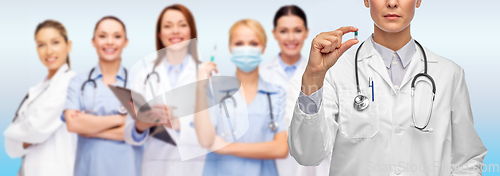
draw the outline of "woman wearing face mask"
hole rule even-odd
[[[255,176],[278,175],[275,162],[276,158],[285,158],[288,154],[288,148],[286,140],[287,134],[283,121],[285,94],[283,89],[263,80],[259,74],[258,64],[261,60],[261,55],[264,51],[266,46],[266,35],[261,25],[257,21],[249,19],[237,21],[230,29],[229,45],[231,54],[231,61],[237,66],[236,76],[241,82],[241,88],[245,91],[238,91],[239,87],[224,86],[218,89],[219,93],[233,94],[234,101],[226,100],[228,110],[235,113],[228,113],[229,115],[248,116],[248,130],[235,141],[223,134],[223,128],[227,128],[226,120],[220,121],[216,120],[226,116],[219,112],[218,105],[214,106],[216,110],[211,112],[207,111],[199,111],[195,116],[195,125],[199,141],[202,146],[215,152],[208,153],[203,174],[207,176],[216,175],[244,175]],[[198,81],[196,110],[206,109],[207,96],[207,81]],[[199,71],[199,79],[203,80],[205,74],[209,75],[211,71],[216,71],[216,65],[211,62],[204,64],[205,71]],[[233,134],[238,133],[244,124],[239,120],[235,125]],[[216,104],[225,100],[215,98]],[[270,122],[274,122],[274,127],[270,128]],[[233,120],[242,119],[238,117],[233,117]],[[229,140],[233,143],[225,142]]]
[[[124,129],[126,118],[126,114],[120,108],[121,104],[108,87],[110,85],[124,87],[128,87],[128,74],[126,69],[121,66],[121,53],[128,43],[125,27],[122,21],[115,17],[111,16],[106,16],[97,22],[92,40],[92,44],[96,50],[99,57],[98,64],[87,72],[75,76],[70,82],[64,115],[64,119],[67,125],[68,131],[78,134],[78,140],[77,157],[75,167],[75,176],[107,176],[111,175],[130,176],[135,176],[140,175],[140,165],[142,157],[142,148],[139,146],[133,146],[124,142]]]
[[[197,38],[197,32],[193,14],[184,6],[179,4],[175,4],[165,8],[159,15],[156,26],[156,44],[157,56],[152,65],[142,70],[136,75],[132,89],[141,94],[149,101],[170,91],[176,88],[187,84],[196,82],[197,78],[196,70],[199,64],[195,40],[189,40]],[[142,176],[171,176],[184,175],[197,176],[201,175],[203,167],[205,150],[198,145],[194,130],[191,125],[193,122],[193,116],[186,116],[179,119],[178,120],[172,117],[167,117],[170,121],[165,124],[149,123],[139,114],[137,119],[126,124],[125,131],[125,140],[129,143],[135,145],[143,145],[145,142],[145,148],[142,169]],[[177,106],[189,106],[194,110],[194,102],[191,101],[189,105],[185,104],[179,105],[180,100],[168,99],[168,103],[177,103]],[[202,154],[199,154],[201,149]]]
[[[35,175],[45,176],[49,176],[62,175],[60,176],[72,175],[76,148],[76,136],[68,132],[65,125],[60,119],[66,98],[66,93],[70,79],[77,74],[70,70],[69,65],[69,54],[72,44],[68,39],[67,33],[65,28],[61,23],[51,20],[46,20],[38,25],[35,31],[35,38],[39,59],[48,69],[48,75],[37,85],[29,89],[28,93],[22,101],[18,109],[12,122],[4,132],[5,138],[5,146],[7,154],[12,158],[23,157],[22,165],[18,175],[29,176]]]

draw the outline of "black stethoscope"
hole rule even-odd
[[[96,67],[92,68],[88,76],[88,79],[84,82],[82,84],[81,89],[81,93],[83,104],[85,114],[86,113],[90,113],[91,111],[87,111],[86,109],[85,98],[84,94],[85,86],[87,83],[92,83],[94,88],[94,91],[92,107],[92,112],[95,110],[95,98],[96,94],[97,84],[95,80],[91,78],[93,71],[94,73],[95,68]],[[123,68],[125,75],[124,83],[123,87],[125,88],[127,84],[128,78],[128,74],[126,69],[124,68]],[[123,114],[127,114],[127,113],[126,109],[122,106],[121,105],[118,109],[118,112],[123,115]]]
[[[435,83],[433,79],[427,72],[427,59],[426,54],[423,47],[415,40],[414,40],[417,45],[421,50],[424,58],[424,72],[416,74],[414,77],[411,84],[412,112],[412,117],[413,123],[415,128],[424,132],[432,132],[432,129],[426,130],[425,128],[428,126],[432,112],[433,103],[435,98],[436,87]],[[414,102],[414,98],[415,84],[422,81],[425,82],[432,86],[432,94],[430,106],[430,110],[426,121],[424,126],[420,127],[417,124],[415,118]],[[355,73],[357,89],[357,96],[355,96],[353,105],[356,110],[361,111],[365,110],[369,105],[369,99],[367,96],[363,95],[360,89],[359,83],[357,62],[358,58],[358,54],[364,42],[358,47],[355,56]],[[431,81],[428,81],[423,79],[416,81],[420,77],[426,77]]]
[[[154,64],[151,72],[147,74],[146,79],[145,78],[144,84],[146,84],[149,80],[152,75],[155,75],[157,78],[157,82],[158,84],[160,82],[160,78],[158,73],[155,69],[157,65],[158,66],[161,61],[160,59],[157,59]]]
[[[236,141],[235,134],[234,130],[231,124],[230,118],[228,114],[228,111],[226,105],[225,100],[230,99],[234,102],[233,106],[235,112],[237,106],[235,98],[231,95],[230,96],[230,91],[227,91],[225,96],[222,98],[220,103],[219,106],[220,111],[223,111],[220,109],[224,108],[226,116],[228,120],[230,131],[231,129],[231,134],[233,138],[234,141]],[[270,111],[270,117],[271,121],[268,125],[269,129],[273,132],[276,132],[279,125],[278,124],[274,119],[272,107],[272,103],[271,99],[270,94],[269,92],[266,92],[268,99]],[[225,134],[222,134],[222,136],[225,136]],[[223,129],[224,131],[226,130],[224,129]]]

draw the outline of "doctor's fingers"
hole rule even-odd
[[[336,35],[325,35],[323,39],[328,41],[332,44],[330,45],[327,48],[329,52],[332,52],[339,48],[340,48],[342,40],[341,32],[334,32],[338,34]]]
[[[206,62],[208,63],[204,63],[206,64],[204,65],[207,72],[210,73],[212,71],[216,71],[214,72],[218,73],[217,66],[214,62]]]
[[[348,40],[342,44],[341,45],[338,49],[337,51],[339,52],[339,57],[350,48],[354,45],[358,43],[360,41],[355,39],[351,39],[349,40]]]
[[[342,27],[334,31],[332,31],[332,32],[339,31],[335,33],[338,34],[338,32],[340,32],[340,35],[342,35],[352,32],[358,31],[358,28],[351,26],[345,26],[347,27]]]
[[[324,53],[328,53],[329,51],[330,50],[326,48],[331,45],[331,42],[327,41],[328,40],[323,39],[322,34],[318,34],[313,40],[311,46],[312,49],[311,52],[315,51],[317,52]]]

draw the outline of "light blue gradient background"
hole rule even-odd
[[[279,48],[271,33],[273,17],[277,9],[283,5],[295,4],[303,8],[307,15],[310,33],[302,51],[303,55],[307,57],[312,39],[321,32],[333,30],[341,26],[352,25],[360,28],[360,41],[365,39],[373,32],[373,25],[368,9],[364,7],[362,0],[323,0],[319,1],[265,0],[244,1],[238,0],[220,0],[146,1],[138,2],[126,0],[101,1],[91,0],[85,2],[48,0],[40,1],[13,1],[1,0],[0,5],[0,42],[1,74],[0,129],[2,133],[0,137],[0,175],[16,175],[21,159],[11,159],[5,154],[3,132],[10,122],[19,103],[30,87],[38,83],[48,73],[39,60],[36,52],[33,33],[36,25],[46,19],[56,19],[66,26],[70,38],[73,42],[73,50],[70,55],[73,69],[80,73],[87,70],[97,64],[97,55],[90,42],[96,21],[106,15],[115,15],[125,22],[130,43],[123,53],[123,66],[130,67],[137,61],[155,50],[154,29],[157,18],[162,8],[175,3],[181,3],[187,6],[194,14],[198,31],[199,50],[203,60],[208,60],[213,46],[217,42],[218,51],[215,61],[223,74],[231,74],[236,69],[229,59],[228,44],[228,30],[235,21],[245,18],[253,18],[262,23],[268,35],[268,43],[263,62],[269,61],[279,52]],[[500,142],[498,136],[500,132],[499,93],[494,91],[500,89],[500,63],[499,50],[500,32],[500,0],[423,0],[422,5],[417,11],[412,24],[412,34],[415,39],[434,52],[452,60],[464,68],[472,104],[476,129],[488,149],[485,164],[500,164]],[[484,175],[498,175],[498,173],[484,173]],[[346,38],[353,38],[349,33]]]

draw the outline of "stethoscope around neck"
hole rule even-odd
[[[92,77],[92,73],[94,72],[95,68],[96,67],[92,68],[88,76],[88,79],[84,82],[82,83],[81,90],[82,101],[84,110],[84,113],[91,113],[95,111],[95,99],[96,95],[97,83],[94,78],[93,80]],[[92,83],[93,85],[93,96],[92,111],[90,111],[86,110],[85,98],[84,93],[85,87],[87,83]],[[123,87],[125,88],[127,84],[128,78],[128,74],[126,69],[124,68],[123,68],[125,76]],[[125,114],[127,113],[126,109],[122,106],[121,105],[118,109],[118,112],[121,114]]]
[[[234,102],[233,104],[233,108],[234,108],[233,112],[237,112],[236,111],[237,106],[235,98],[230,94],[230,91],[226,91],[226,95],[222,98],[220,103],[219,106],[220,112],[222,115],[222,109],[224,109],[228,121],[228,125],[230,129],[232,138],[233,138],[233,141],[236,141],[236,136],[235,138],[236,133],[234,130],[234,128],[236,128],[237,123],[235,121],[235,126],[233,128],[232,123],[230,119],[229,113],[226,105],[225,100],[230,99]],[[278,128],[278,124],[275,120],[273,114],[271,97],[270,92],[266,92],[268,100],[268,104],[270,109],[270,118],[271,122],[267,125],[272,132],[276,132]],[[223,136],[221,137],[228,136],[225,132],[226,131],[224,125],[222,125],[223,131],[224,132],[220,135]],[[235,113],[233,113],[234,120],[235,119],[237,119]]]
[[[413,124],[412,126],[421,131],[426,132],[432,132],[434,129],[426,129],[430,121],[431,116],[432,112],[433,103],[435,99],[436,86],[434,81],[432,77],[427,73],[427,59],[426,54],[423,47],[415,40],[415,42],[422,52],[424,59],[424,72],[416,74],[413,79],[411,85],[411,96],[412,116]],[[427,116],[426,123],[422,126],[418,126],[415,117],[414,99],[415,85],[420,82],[425,82],[432,86],[432,94],[430,106],[430,110]],[[360,89],[359,83],[358,72],[358,55],[361,48],[364,43],[363,41],[358,48],[355,55],[355,73],[357,90],[357,94],[354,99],[353,106],[358,111],[362,111],[366,109],[369,105],[370,101],[368,97],[363,94]],[[420,77],[424,77],[429,80],[422,79],[418,80],[416,79]]]

